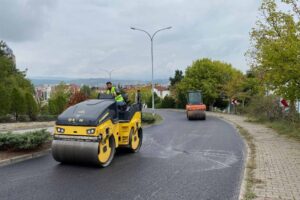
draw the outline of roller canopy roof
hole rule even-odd
[[[111,105],[115,104],[115,100],[89,100],[85,101],[70,107],[66,110],[60,115],[59,115],[57,120],[56,123],[58,125],[72,125],[93,126],[97,126],[100,118],[105,114],[107,110]]]

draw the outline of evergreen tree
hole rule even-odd
[[[0,116],[3,115],[7,115],[5,114],[9,113],[10,109],[10,98],[9,91],[3,86],[5,85],[0,85]]]
[[[23,95],[22,94],[19,89],[15,88],[14,87],[11,94],[10,103],[11,101],[10,109],[11,113],[13,113],[15,117],[15,118],[17,121],[20,114],[24,114],[25,110],[26,110],[26,106]]]
[[[31,94],[27,92],[25,95],[26,109],[26,114],[29,116],[30,120],[36,120],[38,112],[38,107],[36,102],[34,98]]]

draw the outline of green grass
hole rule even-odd
[[[152,113],[143,112],[142,115],[142,123],[143,125],[147,125],[160,124],[163,120],[163,119],[160,115],[156,114],[153,117]]]
[[[245,121],[250,122],[257,123],[265,125],[270,128],[271,128],[277,132],[278,134],[286,136],[290,138],[294,138],[295,139],[300,140],[300,121],[296,122],[286,121],[288,120],[282,120],[270,121],[262,119],[250,118],[249,118]]]
[[[254,169],[256,169],[256,164],[255,160],[256,152],[256,147],[252,137],[245,129],[240,126],[237,126],[239,132],[242,136],[247,142],[248,146],[250,150],[248,153],[250,157],[247,163],[246,169],[247,167],[246,180],[246,188],[243,200],[251,200],[255,198],[256,198],[256,196],[253,190],[255,184],[259,182],[259,180],[256,180],[254,177]]]
[[[266,126],[273,129],[278,133],[282,135],[284,135],[291,138],[296,138],[294,139],[300,140],[300,122],[296,123],[289,122],[285,121],[275,121],[273,122],[263,122]]]

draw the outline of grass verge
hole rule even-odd
[[[144,112],[142,114],[142,123],[144,126],[147,125],[145,126],[150,125],[154,125],[162,123],[163,119],[160,115],[156,114],[153,117],[152,113]]]
[[[249,118],[246,122],[250,122],[262,124],[274,130],[279,134],[282,135],[295,139],[300,140],[300,122],[292,122],[284,120],[271,121],[261,120],[253,118]]]
[[[276,121],[274,122],[265,122],[264,124],[270,128],[274,129],[276,132],[282,135],[284,135],[291,138],[296,138],[294,139],[300,140],[300,123],[288,123],[285,121]]]
[[[246,167],[246,186],[244,195],[243,200],[251,200],[255,198],[256,198],[256,196],[253,190],[255,184],[259,182],[259,180],[256,180],[254,177],[254,169],[256,169],[256,163],[255,159],[256,153],[256,147],[252,136],[242,127],[238,125],[237,126],[237,127],[239,131],[242,136],[246,141],[250,150],[250,152],[248,152],[249,158]]]

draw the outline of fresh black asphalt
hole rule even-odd
[[[109,167],[101,169],[90,166],[63,165],[58,163],[49,155],[0,168],[0,200],[10,200],[53,200],[70,199],[74,200],[97,199],[114,199],[137,200],[155,199],[159,200],[168,199],[172,200],[181,199],[229,200],[238,198],[243,171],[244,153],[244,143],[234,128],[222,120],[208,116],[206,121],[187,121],[184,112],[160,110],[159,114],[165,119],[162,124],[144,129],[144,143],[139,153],[133,154],[122,152],[117,153],[112,163]]]

